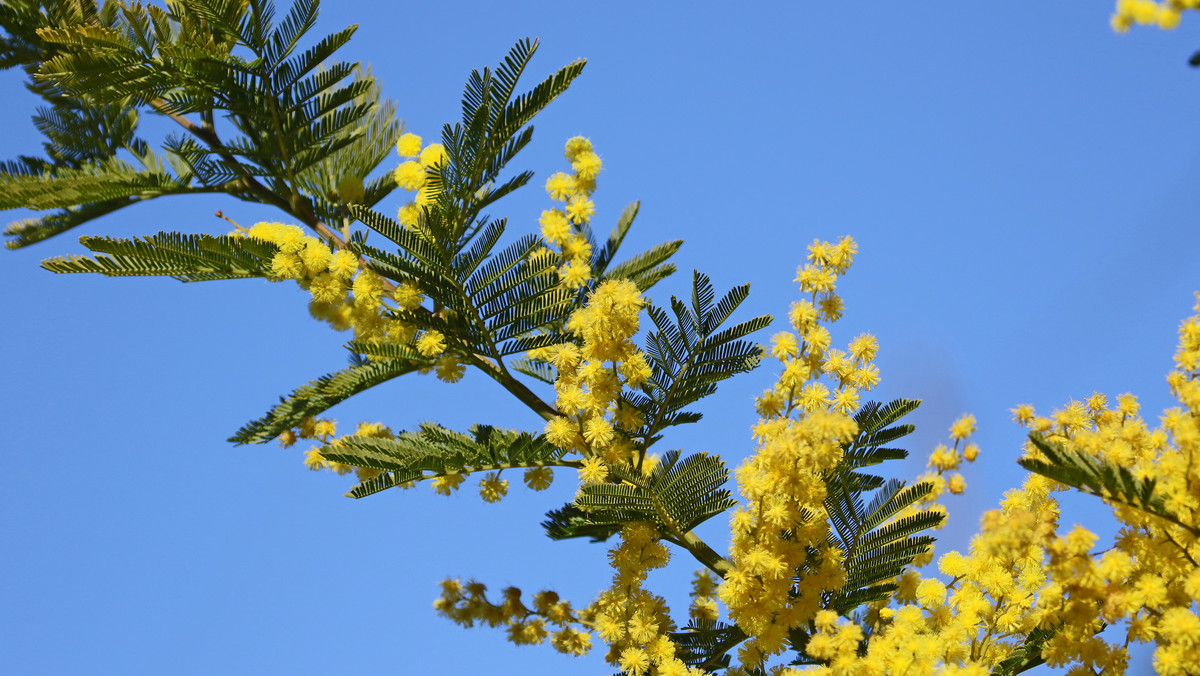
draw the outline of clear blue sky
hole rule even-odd
[[[879,398],[921,397],[910,477],[958,414],[975,413],[983,455],[967,475],[968,494],[949,501],[952,517],[938,551],[964,547],[981,514],[1022,478],[1015,461],[1023,436],[1008,410],[1020,402],[1046,410],[1094,392],[1139,394],[1151,420],[1169,401],[1165,382],[1178,324],[1190,311],[1200,280],[1197,186],[1200,182],[1199,74],[1185,63],[1200,41],[1200,16],[1189,15],[1173,34],[1144,28],[1119,37],[1106,26],[1111,3],[412,3],[403,5],[330,1],[318,26],[321,33],[362,24],[344,58],[370,61],[410,130],[428,137],[458,115],[461,86],[470,69],[495,63],[520,36],[543,40],[529,84],[578,56],[590,63],[574,87],[539,118],[534,143],[516,164],[545,176],[565,168],[560,145],[573,134],[588,135],[604,159],[594,223],[606,232],[627,202],[643,200],[630,251],[673,237],[688,240],[677,260],[684,273],[658,287],[658,297],[683,292],[692,267],[708,272],[720,287],[753,282],[746,313],[783,315],[797,293],[792,278],[810,240],[853,234],[862,251],[842,288],[848,309],[834,342],[871,330],[881,341]],[[601,545],[548,542],[538,525],[543,512],[571,498],[575,480],[563,473],[548,494],[516,488],[500,505],[484,505],[471,490],[446,499],[425,488],[354,501],[341,496],[350,479],[303,469],[300,449],[231,446],[223,440],[295,386],[344,365],[343,337],[308,319],[303,291],[262,280],[185,285],[169,280],[55,276],[36,267],[41,258],[84,251],[69,234],[18,252],[0,252],[0,285],[8,290],[2,327],[0,527],[0,672],[14,674],[606,673],[601,650],[580,661],[540,648],[513,648],[494,630],[456,628],[430,608],[442,576],[476,576],[493,586],[550,587],[584,606],[610,577]],[[369,419],[408,429],[429,418],[462,429],[474,421],[534,429],[540,421],[475,374],[456,387],[418,376],[380,388],[332,411],[344,426]],[[664,440],[664,447],[714,451],[737,463],[751,451],[752,398],[775,378],[770,366],[728,384],[704,406],[705,420]],[[166,230],[223,233],[216,208],[244,224],[279,216],[232,200],[163,199],[101,219],[78,233],[130,236]],[[12,71],[0,74],[0,158],[39,150],[29,118],[35,104]],[[532,229],[549,200],[534,186],[503,206],[516,232]],[[690,565],[680,555],[669,573],[652,578],[683,617]],[[1109,528],[1095,502],[1069,501],[1063,523]],[[703,531],[719,541],[723,518]],[[1144,651],[1129,673],[1148,670]]]

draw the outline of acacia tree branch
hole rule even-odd
[[[186,117],[170,110],[168,105],[163,99],[153,99],[149,104],[155,111],[168,117],[209,146],[231,167],[241,175],[241,184],[258,198],[281,209],[317,232],[336,249],[343,250],[348,248],[345,240],[333,229],[319,219],[306,199],[287,200],[266,186],[236,157],[228,150],[212,127],[207,125],[199,125]],[[509,373],[502,363],[485,355],[471,354],[472,363],[503,387],[542,418],[548,420],[560,414],[557,410]],[[381,279],[387,292],[395,292],[396,286],[390,280]],[[367,262],[361,255],[358,259],[365,269]]]

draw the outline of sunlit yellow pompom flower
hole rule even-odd
[[[794,357],[798,354],[799,348],[798,338],[793,334],[789,332],[780,332],[771,337],[771,354],[775,357],[786,362],[790,358]]]
[[[584,437],[594,448],[602,450],[610,445],[614,437],[614,430],[610,422],[606,419],[602,417],[595,417],[587,422],[584,432]]]
[[[316,471],[328,466],[328,464],[316,446],[307,451],[304,460],[304,464],[309,470]]]
[[[309,285],[309,290],[314,300],[323,303],[337,303],[345,298],[346,286],[343,280],[330,273],[323,273],[316,276]]]
[[[436,493],[448,496],[459,487],[459,485],[465,481],[466,477],[461,474],[454,473],[438,477],[433,480],[432,484]]]
[[[357,302],[373,305],[377,305],[382,297],[383,287],[381,279],[374,273],[368,270],[364,270],[354,278],[352,285],[352,289]]]
[[[480,483],[480,494],[484,501],[491,503],[499,502],[508,493],[508,481],[500,478],[498,474],[490,471]]]
[[[399,223],[407,228],[412,229],[419,224],[422,213],[421,209],[414,203],[410,202],[399,207],[397,214],[397,219]]]
[[[977,428],[975,417],[970,414],[966,414],[954,422],[950,430],[950,434],[951,438],[957,440],[964,439],[974,433]]]
[[[571,221],[577,224],[581,224],[590,220],[595,210],[594,203],[589,198],[576,196],[570,199],[566,207],[566,212]]]
[[[595,179],[602,167],[602,160],[596,153],[588,151],[579,155],[572,162],[572,166],[580,179],[589,180]]]
[[[417,157],[421,152],[422,140],[420,136],[412,133],[405,133],[398,139],[396,147],[398,154],[402,157]]]
[[[276,277],[294,279],[300,279],[304,274],[304,264],[300,257],[294,253],[286,252],[281,250],[274,255],[271,264],[271,274]]]
[[[543,211],[539,221],[542,234],[545,240],[554,245],[561,245],[571,234],[570,224],[565,213],[557,209]]]
[[[345,250],[339,250],[333,254],[328,265],[328,271],[334,275],[344,280],[349,280],[358,269],[358,261],[356,256],[352,252]]]
[[[446,347],[445,339],[442,333],[435,330],[427,332],[418,339],[416,347],[419,353],[427,357],[431,357],[439,355],[445,351]]]
[[[583,286],[591,276],[591,266],[587,261],[575,259],[570,261],[559,269],[559,275],[564,285],[570,288],[579,288]]]
[[[329,263],[332,257],[332,252],[327,245],[315,239],[311,239],[300,252],[300,257],[305,266],[307,273],[311,275],[326,271]]]
[[[650,659],[646,652],[642,648],[636,647],[630,647],[622,651],[619,662],[619,666],[624,672],[630,676],[642,676],[648,669],[650,665]]]
[[[551,199],[558,201],[566,202],[575,194],[577,189],[574,178],[562,172],[558,172],[550,176],[547,180],[546,189]]]
[[[560,448],[568,448],[573,446],[577,431],[571,421],[567,418],[559,416],[549,420],[546,427],[546,435],[549,442]]]
[[[418,190],[425,185],[426,177],[425,168],[419,163],[415,161],[407,161],[399,165],[395,170],[393,176],[398,186],[405,190],[412,191]]]
[[[953,494],[962,494],[966,488],[966,481],[962,474],[956,472],[950,476],[947,485],[947,489]]]
[[[452,356],[443,356],[437,362],[435,368],[438,379],[450,383],[458,382],[463,376],[465,372],[465,366]]]
[[[439,143],[434,143],[421,150],[418,161],[422,167],[431,167],[442,164],[446,157],[446,152],[444,146]]]
[[[590,484],[602,482],[608,477],[608,467],[601,459],[594,457],[590,457],[585,460],[579,470],[579,479],[585,484]]]
[[[564,149],[564,156],[568,161],[573,163],[580,154],[592,152],[594,147],[588,138],[581,136],[576,136],[569,139],[566,143]]]
[[[876,337],[869,333],[865,333],[856,337],[849,345],[849,351],[857,361],[864,362],[872,361],[878,353],[879,346]]]
[[[424,299],[423,293],[417,287],[413,285],[402,283],[398,285],[393,293],[394,300],[401,309],[412,312],[420,306]]]

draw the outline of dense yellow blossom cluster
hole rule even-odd
[[[700,676],[706,672],[689,667],[675,655],[678,648],[668,634],[676,628],[665,599],[645,589],[643,585],[649,571],[667,566],[670,552],[659,539],[659,534],[653,524],[639,522],[626,525],[620,533],[620,541],[609,553],[610,562],[615,571],[611,585],[588,609],[595,631],[610,647],[606,659],[629,676],[641,676],[650,673],[660,676]]]
[[[404,161],[393,172],[393,177],[399,187],[407,191],[416,192],[414,199],[399,208],[397,220],[407,228],[418,228],[424,216],[424,209],[433,203],[437,196],[437,189],[429,180],[430,169],[435,169],[446,160],[446,151],[441,143],[432,143],[422,147],[422,137],[412,133],[405,133],[398,140],[396,146],[397,152]]]
[[[561,282],[568,288],[576,289],[584,286],[592,276],[592,248],[588,237],[584,234],[594,212],[594,204],[591,197],[596,187],[596,179],[603,162],[595,152],[590,141],[582,136],[576,136],[567,141],[564,152],[574,171],[573,175],[559,171],[548,178],[546,185],[547,192],[553,200],[565,203],[563,207],[543,211],[539,221],[543,237],[547,243],[560,257],[558,272]]]
[[[689,616],[701,623],[715,622],[723,612],[748,636],[727,675],[768,672],[775,676],[920,674],[982,676],[1027,648],[1028,636],[1045,633],[1033,656],[1077,674],[1125,674],[1131,641],[1156,641],[1155,668],[1162,675],[1200,674],[1200,469],[1195,464],[1200,446],[1200,314],[1184,322],[1169,385],[1182,406],[1165,411],[1160,429],[1147,429],[1134,396],[1121,394],[1112,405],[1100,393],[1043,417],[1025,404],[1014,409],[1015,419],[1051,443],[1126,468],[1153,486],[1169,519],[1113,502],[1123,529],[1109,548],[1095,552],[1096,537],[1080,526],[1059,534],[1060,507],[1053,494],[1068,487],[1033,473],[985,517],[966,554],[951,550],[937,560],[938,575],[917,570],[934,562],[932,547],[897,578],[890,599],[871,603],[853,621],[828,608],[828,599],[846,583],[845,553],[832,545],[825,498],[834,487],[825,484],[858,429],[850,414],[859,408],[861,394],[878,384],[877,341],[868,333],[854,338],[844,350],[833,348],[829,326],[843,314],[835,282],[850,268],[857,247],[849,237],[835,243],[815,241],[796,277],[807,297],[791,307],[791,330],[772,337],[770,352],[783,366],[778,382],[757,399],[756,452],[734,473],[744,502],[732,513],[730,552],[722,581],[700,573],[694,585]],[[609,281],[598,286],[567,326],[582,342],[546,348],[542,357],[557,369],[557,415],[546,426],[547,439],[582,456],[581,484],[611,481],[611,467],[636,470],[645,459],[633,435],[644,423],[620,396],[625,387],[638,387],[651,372],[632,341],[644,301],[632,282]],[[652,523],[627,523],[609,557],[615,571],[612,585],[581,613],[559,618],[572,641],[593,631],[610,646],[606,659],[628,676],[704,674],[685,664],[669,634],[676,629],[665,600],[643,587],[648,571],[667,565],[669,553]],[[892,524],[920,511],[946,512],[939,498],[965,490],[961,466],[978,458],[975,417],[966,414],[950,427],[951,444],[938,445],[929,456],[928,495],[890,518]],[[480,594],[455,588],[438,601],[439,609],[462,623],[483,619],[496,626],[506,623],[516,643],[544,641],[547,609],[487,603]],[[771,666],[770,659],[788,648],[797,629],[811,635],[803,651],[821,664],[808,667]],[[1126,639],[1111,643],[1099,634],[1108,626],[1123,626]],[[560,639],[558,649],[577,654],[580,643]],[[1031,442],[1026,456],[1040,453]]]
[[[838,465],[844,444],[852,439],[858,428],[848,413],[858,408],[860,393],[878,383],[878,372],[872,363],[878,348],[873,335],[861,334],[843,351],[831,347],[832,337],[826,325],[840,318],[844,304],[836,292],[836,280],[849,269],[858,247],[849,236],[836,243],[816,241],[809,247],[808,263],[799,269],[796,280],[808,297],[794,304],[790,314],[793,331],[773,336],[771,352],[784,366],[776,385],[756,400],[761,418],[753,430],[758,450],[735,473],[745,504],[732,513],[730,559],[734,566],[717,591],[734,621],[752,638],[739,649],[738,658],[744,669],[754,669],[785,649],[788,632],[809,623],[821,607],[823,593],[838,590],[846,580],[841,551],[828,545],[829,523],[823,504],[826,494],[824,475]]]
[[[271,273],[276,281],[292,279],[312,294],[309,310],[315,318],[322,319],[338,330],[354,329],[356,341],[385,341],[405,344],[412,340],[416,332],[410,325],[390,317],[391,309],[415,310],[425,300],[420,290],[408,284],[391,285],[374,273],[362,267],[354,254],[344,249],[334,250],[329,244],[306,234],[299,226],[277,223],[260,222],[247,229],[238,230],[240,234],[276,244],[279,249],[271,261]],[[385,300],[394,302],[394,309],[385,306]]]
[[[1047,547],[1049,583],[1037,601],[1043,626],[1062,622],[1062,628],[1043,651],[1050,664],[1112,665],[1107,673],[1123,673],[1126,646],[1132,642],[1155,641],[1154,666],[1159,675],[1200,674],[1200,537],[1200,310],[1200,294],[1194,311],[1199,313],[1181,323],[1174,370],[1166,378],[1180,406],[1164,410],[1159,428],[1150,430],[1140,416],[1137,398],[1121,394],[1111,406],[1103,395],[1095,394],[1085,402],[1072,402],[1049,418],[1037,416],[1028,405],[1015,410],[1018,421],[1040,431],[1044,437],[1080,454],[1130,468],[1136,477],[1152,483],[1170,520],[1130,506],[1114,505],[1114,514],[1123,527],[1111,545],[1100,552],[1093,551],[1096,536],[1079,526]],[[1125,640],[1111,645],[1095,635],[1104,623],[1125,625]],[[1038,452],[1031,444],[1026,452],[1035,456]]]
[[[632,341],[639,328],[639,318],[644,302],[636,285],[628,280],[610,280],[602,283],[591,293],[585,306],[573,314],[567,323],[567,329],[580,338],[583,346],[569,342],[546,350],[546,359],[557,369],[556,390],[556,408],[561,415],[551,419],[546,426],[547,439],[555,445],[581,453],[585,459],[579,476],[584,483],[603,481],[607,474],[606,465],[618,462],[640,467],[644,459],[630,436],[644,425],[641,414],[620,397],[625,387],[636,388],[646,382],[652,373],[644,355]]]
[[[1153,0],[1118,0],[1115,11],[1110,20],[1111,28],[1120,33],[1124,33],[1135,25],[1154,25],[1167,30],[1173,29],[1179,25],[1182,12],[1186,10],[1200,10],[1200,0],[1162,0],[1157,2]]]
[[[828,611],[819,612],[815,625],[818,630],[805,649],[810,656],[829,662],[824,666],[810,668],[802,673],[843,676],[914,673],[942,675],[984,676],[1018,647],[1021,639],[1039,624],[1033,609],[1037,593],[1045,583],[1044,548],[1053,535],[1058,513],[1057,503],[1049,497],[1048,480],[1032,475],[1021,489],[1008,492],[1002,508],[984,514],[981,533],[972,541],[967,557],[954,550],[941,557],[937,565],[950,582],[909,571],[901,575],[890,603],[873,603],[863,619],[872,637],[863,649],[863,628]],[[974,420],[966,415],[950,429],[956,448],[935,450],[931,463],[943,463],[974,428]],[[943,488],[935,483],[935,497]]]
[[[986,513],[967,556],[952,551],[940,558],[939,569],[950,581],[906,575],[894,597],[899,607],[878,607],[868,614],[872,639],[861,655],[859,627],[828,614],[817,616],[817,633],[806,652],[829,663],[804,672],[819,674],[987,674],[1037,629],[1053,632],[1039,654],[1051,666],[1071,666],[1070,674],[1124,674],[1129,661],[1129,643],[1155,641],[1154,667],[1158,675],[1200,674],[1200,518],[1200,470],[1195,463],[1200,450],[1200,315],[1184,321],[1169,385],[1182,406],[1165,410],[1160,429],[1150,430],[1140,416],[1136,397],[1122,394],[1111,406],[1102,393],[1069,405],[1045,418],[1025,404],[1014,409],[1015,420],[1072,451],[1130,469],[1143,481],[1152,481],[1170,519],[1116,503],[1113,512],[1123,526],[1112,545],[1096,552],[1096,536],[1078,524],[1062,536],[1056,532],[1061,510],[1052,493],[1066,488],[1040,475],[1029,475],[1021,489],[1008,492],[1000,509]],[[1098,634],[1108,626],[1123,627],[1124,640],[1108,642]],[[961,420],[951,434],[957,438],[972,425]],[[1027,453],[1036,457],[1038,450],[1030,443]]]

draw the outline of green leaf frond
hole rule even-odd
[[[598,257],[607,253],[614,240],[611,235],[605,248],[598,255],[595,265],[603,264],[602,279],[629,279],[635,283],[642,292],[647,291],[660,281],[676,272],[676,265],[667,261],[683,246],[683,240],[674,240],[659,244],[644,252],[635,255],[617,264],[612,265]],[[612,246],[615,255],[616,246]]]
[[[368,259],[369,266],[378,273],[398,283],[415,284],[438,307],[451,309],[458,321],[438,324],[426,313],[406,317],[421,327],[440,329],[470,352],[495,359],[559,341],[555,334],[534,334],[547,325],[563,321],[572,308],[573,294],[558,283],[553,258],[530,255],[542,242],[537,236],[529,234],[496,251],[505,227],[504,219],[487,221],[468,244],[452,242],[404,228],[391,219],[369,209],[355,205],[350,208],[356,218],[397,245],[394,253],[367,245],[365,237],[356,232],[350,243],[351,249]]]
[[[1042,653],[1045,643],[1058,633],[1065,623],[1061,623],[1051,628],[1036,627],[1025,637],[1025,641],[996,666],[991,672],[992,676],[1015,676],[1045,663]]]
[[[909,485],[898,479],[888,479],[854,470],[906,457],[906,450],[881,447],[913,431],[912,424],[894,424],[919,406],[920,401],[900,399],[883,406],[875,402],[866,402],[854,416],[859,429],[855,438],[845,446],[842,461],[826,478],[828,493],[824,504],[832,527],[829,543],[841,550],[845,558],[847,580],[842,589],[828,598],[826,606],[844,615],[866,603],[887,599],[896,587],[891,581],[933,544],[934,538],[924,533],[939,527],[944,521],[943,515],[931,510],[918,511],[897,519],[898,514],[921,502],[934,488],[927,481]],[[863,495],[873,491],[869,504],[864,502]]]
[[[71,256],[50,258],[42,262],[42,268],[59,273],[98,273],[108,276],[168,276],[187,282],[269,276],[271,260],[277,249],[276,245],[252,238],[232,236],[188,235],[170,232],[163,232],[155,235],[133,240],[102,237],[82,237],[80,241],[87,249],[101,254],[93,257]]]
[[[246,424],[228,440],[236,444],[266,443],[285,431],[296,427],[304,418],[318,415],[339,403],[365,390],[416,370],[433,366],[433,360],[428,358],[415,359],[380,359],[325,375],[298,388],[284,398],[263,417]]]
[[[1156,491],[1156,482],[1153,478],[1144,479],[1137,476],[1131,469],[1121,466],[1110,460],[1095,457],[1050,440],[1038,433],[1031,433],[1029,437],[1031,442],[1044,458],[1028,457],[1019,459],[1018,463],[1025,469],[1089,494],[1100,497],[1108,502],[1138,510],[1158,517],[1189,532],[1193,536],[1200,536],[1200,530],[1182,522],[1179,516],[1166,507],[1164,495]]]
[[[547,362],[522,358],[510,360],[509,365],[510,369],[528,376],[547,384],[553,385],[556,381],[557,377],[557,372],[552,365]]]
[[[567,89],[572,81],[582,72],[585,62],[580,60],[567,65],[527,92],[514,98],[518,81],[537,49],[536,40],[524,39],[517,42],[496,70],[471,71],[463,93],[462,120],[454,125],[444,125],[441,133],[446,159],[430,173],[430,183],[439,189],[437,204],[431,211],[439,211],[447,231],[436,236],[461,248],[476,230],[482,211],[497,200],[524,185],[532,178],[532,172],[521,172],[500,182],[500,175],[507,165],[532,140],[532,128],[527,126],[536,115]]]
[[[196,192],[178,178],[163,170],[140,169],[122,160],[112,159],[99,164],[78,169],[59,169],[52,174],[32,175],[0,174],[0,209],[28,208],[37,210],[70,208],[100,202],[112,202],[124,200],[130,203],[163,195]]]
[[[431,423],[423,423],[419,430],[402,432],[392,438],[353,436],[344,437],[321,449],[322,456],[330,460],[353,466],[381,470],[392,477],[381,481],[379,476],[351,489],[349,496],[359,498],[395,485],[454,474],[561,465],[566,452],[547,442],[544,435],[500,429],[485,425],[473,425],[465,435]]]
[[[634,394],[629,401],[643,413],[647,425],[639,433],[647,447],[659,438],[661,430],[669,426],[693,422],[700,419],[700,413],[682,410],[716,391],[719,382],[757,366],[761,357],[761,346],[742,338],[769,325],[772,317],[764,315],[718,331],[721,326],[748,295],[749,285],[737,286],[714,304],[715,295],[708,277],[695,271],[691,307],[673,296],[670,302],[674,320],[661,307],[647,306],[647,313],[656,328],[646,337],[645,351],[653,373],[644,394]]]
[[[180,0],[167,6],[54,0],[5,6],[0,19],[8,33],[0,39],[0,65],[21,65],[33,78],[32,88],[47,101],[34,120],[46,139],[48,162],[38,165],[35,157],[5,164],[0,177],[0,208],[65,209],[56,216],[10,226],[13,247],[27,245],[135,201],[182,192],[223,192],[238,198],[277,206],[318,231],[325,220],[344,226],[346,201],[375,204],[396,186],[391,177],[367,178],[385,160],[400,129],[393,104],[383,99],[370,71],[333,59],[356,31],[352,26],[305,45],[320,9],[317,0],[297,0],[277,23],[273,3],[266,0]],[[152,156],[147,143],[135,134],[140,115],[144,109],[171,117],[189,135],[165,138],[163,161]],[[146,169],[134,170],[117,159],[128,153]]]
[[[729,490],[723,487],[727,481],[729,472],[721,458],[703,453],[694,454],[682,459],[679,450],[667,452],[647,477],[615,465],[610,468],[611,482],[584,485],[576,497],[574,505],[588,526],[608,526],[618,529],[625,524],[636,521],[650,521],[658,526],[666,539],[678,543],[684,534],[710,518],[736,505]]]
[[[670,634],[672,641],[680,648],[676,656],[687,665],[709,672],[727,668],[732,660],[727,653],[748,637],[738,625],[718,621],[714,622],[697,621],[693,619],[684,629]]]
[[[396,103],[382,98],[377,84],[369,71],[356,66],[354,79],[366,81],[370,86],[354,100],[355,105],[369,105],[370,111],[359,127],[344,128],[340,133],[353,134],[351,142],[332,153],[327,154],[309,168],[298,175],[298,180],[313,202],[313,209],[325,221],[338,221],[349,216],[343,205],[352,202],[373,207],[397,187],[390,173],[371,180],[365,180],[373,171],[391,157],[396,140],[403,131],[403,124],[396,117]],[[362,195],[342,194],[343,182],[347,179],[363,182]]]
[[[548,511],[542,525],[548,537],[553,540],[561,540],[586,537],[592,542],[602,542],[607,540],[613,535],[620,531],[621,526],[608,523],[595,523],[591,521],[586,513],[578,508],[574,503],[568,503],[562,507]]]
[[[130,204],[130,199],[119,199],[111,201],[94,203],[63,209],[49,215],[12,222],[4,230],[4,235],[15,238],[5,242],[7,248],[12,249],[21,248],[44,240],[83,224],[91,220],[110,213]]]

